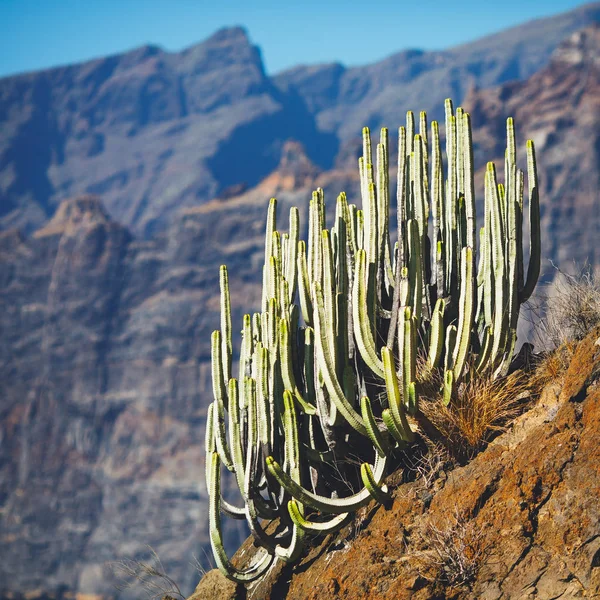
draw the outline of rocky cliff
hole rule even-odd
[[[524,80],[545,66],[557,45],[575,31],[600,20],[600,4],[593,3],[554,17],[535,20],[481,39],[442,51],[427,52],[417,49],[404,50],[374,64],[349,68],[339,64],[299,66],[277,75],[274,80],[281,89],[296,89],[316,119],[320,130],[335,133],[342,144],[353,138],[365,124],[375,129],[397,123],[407,110],[427,110],[430,119],[443,119],[443,102],[447,96],[460,104],[469,90],[474,86],[486,88],[512,80]],[[411,23],[403,23],[399,25],[399,36],[403,27],[412,27]]]
[[[476,161],[481,163],[485,155],[503,170],[503,116],[510,115],[514,117],[520,139],[533,138],[539,156],[542,205],[542,227],[547,268],[549,259],[567,271],[571,263],[600,265],[600,251],[596,243],[589,243],[600,236],[600,26],[596,24],[569,37],[553,54],[549,65],[525,81],[508,83],[498,88],[472,91],[465,100],[465,108],[471,113],[474,123],[482,123],[474,132]]]
[[[156,549],[185,588],[194,576],[188,564],[206,541],[204,521],[205,492],[202,480],[202,443],[209,375],[209,338],[218,309],[216,258],[202,249],[213,227],[230,228],[227,219],[184,217],[176,234],[150,242],[136,242],[124,227],[109,219],[97,198],[85,197],[63,204],[49,224],[27,240],[12,232],[0,236],[0,279],[2,283],[0,329],[2,333],[0,440],[0,496],[2,506],[0,592],[81,590],[113,596],[115,582],[107,578],[105,562],[145,554],[144,544],[158,545]],[[248,252],[236,254],[238,272],[252,272],[252,235],[246,235]],[[238,290],[246,284],[240,276],[235,285]]]
[[[18,592],[46,595],[80,590],[112,597],[118,582],[106,567],[110,561],[147,556],[147,544],[156,550],[170,574],[185,589],[192,589],[198,575],[190,564],[207,546],[203,443],[206,408],[211,397],[210,370],[210,334],[219,318],[218,264],[228,263],[235,320],[241,320],[242,311],[258,308],[260,295],[259,270],[264,252],[264,200],[269,191],[279,191],[283,210],[289,204],[304,205],[315,180],[332,192],[349,182],[344,174],[320,174],[296,143],[285,146],[280,168],[256,188],[240,196],[181,211],[166,234],[138,242],[126,228],[112,220],[97,197],[86,196],[62,203],[52,220],[28,238],[13,230],[0,233],[0,474],[0,598]],[[246,531],[229,531],[230,545],[236,548]]]
[[[600,328],[595,329],[576,349],[567,370],[544,388],[539,401],[490,444],[487,449],[467,465],[451,470],[435,459],[408,467],[388,479],[394,502],[386,508],[372,503],[359,511],[353,523],[338,533],[317,541],[294,567],[277,563],[264,578],[243,589],[226,580],[217,570],[206,574],[189,600],[318,600],[322,599],[371,600],[434,600],[445,598],[468,600],[544,600],[600,597],[600,429]],[[251,563],[255,549],[249,539],[234,557],[240,565]]]
[[[164,231],[174,210],[207,200],[239,183],[253,186],[277,166],[283,142],[291,138],[302,142],[315,161],[328,167],[336,145],[333,135],[317,132],[313,119],[296,93],[280,91],[265,74],[258,47],[252,46],[243,28],[221,30],[204,42],[179,53],[169,53],[152,46],[82,64],[0,79],[0,206],[0,223],[4,228],[16,226],[30,232],[50,219],[61,200],[85,193],[101,195],[111,217],[131,228],[137,234],[147,235],[157,230]]]

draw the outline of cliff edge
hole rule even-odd
[[[247,588],[237,588],[217,571],[208,571],[189,600],[270,599],[309,600],[326,599],[429,600],[445,598],[478,600],[600,598],[600,391],[600,327],[595,328],[574,350],[567,370],[546,385],[538,401],[470,463],[450,470],[440,461],[430,460],[418,466],[415,480],[402,484],[403,472],[397,472],[387,480],[393,491],[393,504],[387,508],[372,503],[358,512],[354,522],[338,533],[316,541],[297,564],[288,567],[278,562],[265,577]],[[251,562],[254,548],[250,538],[238,551],[233,561],[242,566]]]

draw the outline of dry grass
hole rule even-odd
[[[475,526],[473,522],[467,520],[455,512],[452,518],[442,525],[429,522],[423,535],[426,550],[418,553],[415,558],[422,576],[429,580],[455,587],[468,585],[475,579],[478,571],[490,553],[490,546],[486,539],[486,532]]]
[[[486,446],[490,439],[498,432],[504,431],[506,427],[521,411],[525,403],[530,400],[534,392],[531,376],[523,371],[518,371],[495,381],[491,375],[473,376],[459,384],[452,402],[448,406],[444,406],[438,393],[433,396],[421,395],[421,410],[453,456],[459,459],[470,458]]]
[[[582,340],[592,328],[600,323],[600,280],[589,271],[585,271],[577,278],[565,275],[562,279],[562,290],[549,300],[548,317],[553,327],[563,339]]]
[[[425,438],[425,442],[427,446],[427,452],[417,457],[416,463],[413,468],[417,474],[419,479],[427,489],[431,489],[441,473],[452,461],[448,451],[443,444]]]
[[[441,369],[430,369],[427,363],[427,352],[423,349],[418,349],[416,359],[416,371],[420,397],[425,397],[431,399],[437,398],[444,382]]]
[[[120,591],[139,589],[144,590],[146,597],[150,600],[166,597],[177,597],[183,600],[185,597],[174,580],[166,575],[164,567],[157,553],[148,545],[150,557],[149,561],[130,559],[125,559],[108,565],[119,581],[115,588]]]
[[[423,351],[417,357],[418,388],[421,411],[426,418],[419,420],[422,434],[430,438],[433,443],[442,442],[453,458],[463,461],[470,458],[483,449],[496,434],[505,430],[512,420],[538,397],[549,382],[560,381],[569,366],[577,341],[583,339],[592,328],[600,324],[600,276],[595,275],[588,266],[574,276],[558,271],[551,292],[538,297],[539,305],[529,304],[528,313],[532,323],[532,333],[541,346],[552,350],[538,355],[523,355],[523,362],[518,361],[512,366],[520,369],[507,376],[494,380],[492,374],[477,375],[472,372],[458,386],[450,405],[443,406],[440,392],[443,382],[441,369],[428,370]]]
[[[572,340],[563,343],[557,348],[540,356],[531,375],[530,386],[531,388],[540,390],[551,382],[560,382],[567,370],[569,366],[575,350],[577,342]]]
[[[600,277],[592,271],[590,267],[586,266],[575,275],[570,275],[558,270],[552,290],[547,299],[546,316],[546,324],[547,334],[555,347],[559,347],[570,340],[582,340],[592,328],[600,323]]]

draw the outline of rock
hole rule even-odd
[[[187,600],[235,600],[240,597],[240,593],[239,586],[229,580],[217,569],[213,569],[205,574],[199,583],[194,592]]]
[[[201,43],[173,54],[153,45],[79,64],[0,79],[0,204],[0,228],[20,228],[30,233],[45,225],[63,200],[88,193],[101,195],[110,216],[138,236],[148,237],[165,231],[178,208],[195,206],[222,195],[227,189],[242,183],[252,188],[276,168],[285,141],[300,141],[312,163],[326,170],[348,153],[348,142],[359,138],[362,126],[396,128],[405,110],[427,110],[430,119],[443,117],[443,100],[450,95],[459,104],[472,87],[485,88],[512,80],[524,80],[546,65],[552,52],[564,38],[600,18],[598,4],[590,4],[560,15],[534,21],[445,51],[404,50],[373,64],[349,68],[336,64],[299,66],[272,77],[267,75],[259,51],[241,27],[222,29]],[[588,48],[581,42],[575,51],[565,52],[563,61],[572,61]]]
[[[194,236],[180,219],[172,233],[179,253],[171,252],[163,239],[141,244],[126,229],[112,220],[96,198],[84,197],[65,202],[49,224],[29,239],[8,232],[0,236],[0,279],[2,286],[0,321],[3,342],[0,348],[0,501],[3,517],[1,523],[0,595],[42,589],[46,595],[64,589],[112,597],[118,580],[104,564],[125,559],[148,560],[148,544],[157,552],[169,575],[187,592],[197,580],[191,564],[194,554],[208,542],[206,524],[206,493],[202,479],[204,420],[210,390],[209,341],[213,323],[218,321],[218,263],[205,263],[201,248],[207,229],[200,229]],[[240,271],[253,272],[248,250],[235,262]],[[226,535],[229,544],[240,544],[236,524]],[[241,278],[231,286],[235,293],[243,283]],[[236,318],[240,319],[241,303],[236,302]],[[132,590],[129,597],[140,597],[141,591]]]
[[[242,181],[251,188],[277,167],[282,145],[289,139],[300,141],[313,161],[328,167],[337,148],[333,135],[319,132],[314,119],[295,92],[286,93],[276,88],[265,73],[259,49],[252,45],[245,31],[239,27],[220,30],[203,42],[175,54],[151,46],[71,66],[13,76],[0,79],[0,123],[3,133],[0,143],[0,228],[18,227],[30,233],[44,226],[63,200],[88,193],[101,195],[109,215],[137,235],[147,236],[166,229],[175,211],[207,201]]]
[[[509,115],[515,118],[518,156],[525,158],[525,140],[530,138],[535,142],[540,178],[541,232],[543,243],[542,270],[551,278],[554,274],[550,261],[566,272],[572,271],[574,265],[597,265],[600,261],[600,250],[594,242],[600,232],[600,215],[598,209],[600,182],[600,160],[597,150],[600,144],[600,64],[597,57],[600,52],[600,26],[595,24],[573,34],[558,47],[549,64],[525,81],[514,81],[489,89],[472,90],[465,99],[464,107],[472,116],[475,163],[483,166],[482,160],[494,160],[499,173],[503,173],[505,142],[505,120]],[[479,170],[475,181],[483,182],[483,171]],[[576,62],[571,59],[574,53],[579,57]]]
[[[296,566],[285,568],[278,579],[246,593],[249,600],[273,598],[295,600],[327,598],[395,600],[413,598],[428,600],[439,598],[499,600],[600,597],[600,445],[600,388],[584,388],[575,403],[570,395],[549,392],[558,403],[553,415],[545,408],[524,413],[516,423],[470,463],[449,473],[445,486],[435,493],[428,507],[418,499],[423,491],[419,482],[401,484],[395,491],[391,510],[372,506],[373,517],[363,531],[353,535],[351,526],[316,543]],[[600,355],[585,354],[596,343],[600,330],[595,330],[578,346],[572,365],[585,355],[589,358],[587,372],[594,372],[600,364]],[[583,379],[575,367],[565,374],[564,389],[572,389],[571,378]],[[238,554],[249,561],[247,541]],[[471,574],[462,580],[460,574]]]
[[[582,393],[584,398],[587,387],[595,381],[600,374],[600,347],[597,342],[600,338],[600,326],[592,332],[579,344],[568,368],[560,397],[561,402],[577,399]]]

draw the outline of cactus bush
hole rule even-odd
[[[384,503],[388,497],[384,481],[389,460],[397,449],[407,450],[418,430],[420,381],[438,371],[440,402],[451,403],[461,381],[485,373],[500,377],[507,372],[513,354],[520,305],[531,295],[540,271],[539,198],[533,141],[527,141],[529,235],[523,236],[524,172],[517,168],[514,123],[508,118],[504,182],[499,184],[493,162],[486,168],[483,225],[477,233],[470,115],[446,100],[446,167],[444,171],[438,123],[433,120],[429,133],[425,113],[421,112],[418,134],[411,111],[405,127],[399,127],[397,178],[397,241],[392,246],[390,234],[389,146],[388,130],[383,128],[374,153],[368,128],[363,129],[363,155],[359,160],[362,208],[349,204],[344,193],[338,195],[332,227],[328,228],[323,190],[314,191],[309,207],[308,240],[299,240],[299,209],[291,208],[287,232],[277,230],[276,199],[270,200],[267,217],[261,312],[243,318],[238,377],[232,375],[232,330],[227,269],[221,266],[221,327],[212,335],[212,373],[214,400],[209,406],[206,430],[206,480],[210,498],[210,538],[217,565],[227,577],[242,582],[260,577],[276,557],[289,563],[298,557],[307,536],[339,529],[357,509],[372,499]],[[221,515],[245,520],[264,554],[244,571],[237,568],[227,559],[221,536]],[[238,507],[221,498],[221,466],[235,475],[242,502]],[[264,522],[278,517],[280,526],[267,532]],[[523,240],[529,238],[529,262],[525,270]],[[417,354],[426,357],[417,373]]]

